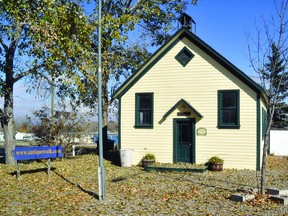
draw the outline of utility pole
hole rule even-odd
[[[54,113],[55,97],[55,87],[54,83],[55,84],[54,78],[52,75],[51,90],[51,120],[53,125],[54,123],[54,119],[55,113]]]
[[[101,45],[101,4],[102,0],[99,0],[98,7],[98,133],[99,157],[98,178],[99,196],[99,200],[104,200],[106,199],[105,180],[105,173],[103,157],[103,148],[102,121],[102,114],[103,116],[102,109],[102,70],[101,66],[102,62]]]

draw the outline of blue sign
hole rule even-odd
[[[53,158],[57,158],[62,157],[62,147],[60,146],[31,146],[27,147],[15,147],[14,154],[15,161],[16,160],[31,160],[36,159]]]

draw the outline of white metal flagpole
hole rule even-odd
[[[105,173],[103,157],[103,148],[102,121],[102,114],[103,116],[102,109],[102,71],[101,66],[102,62],[101,45],[101,6],[102,0],[99,0],[98,7],[98,142],[99,148],[98,146],[99,152],[99,159],[98,176],[99,196],[99,200],[105,200],[106,198],[105,183]]]

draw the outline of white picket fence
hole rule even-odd
[[[288,156],[288,130],[271,130],[270,133],[270,154],[272,154],[280,156]]]

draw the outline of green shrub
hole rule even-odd
[[[219,156],[215,156],[211,157],[208,161],[208,163],[217,164],[221,164],[225,161],[223,159],[218,157]]]
[[[150,153],[146,153],[148,154],[144,155],[143,159],[150,160],[155,160],[155,155]]]

